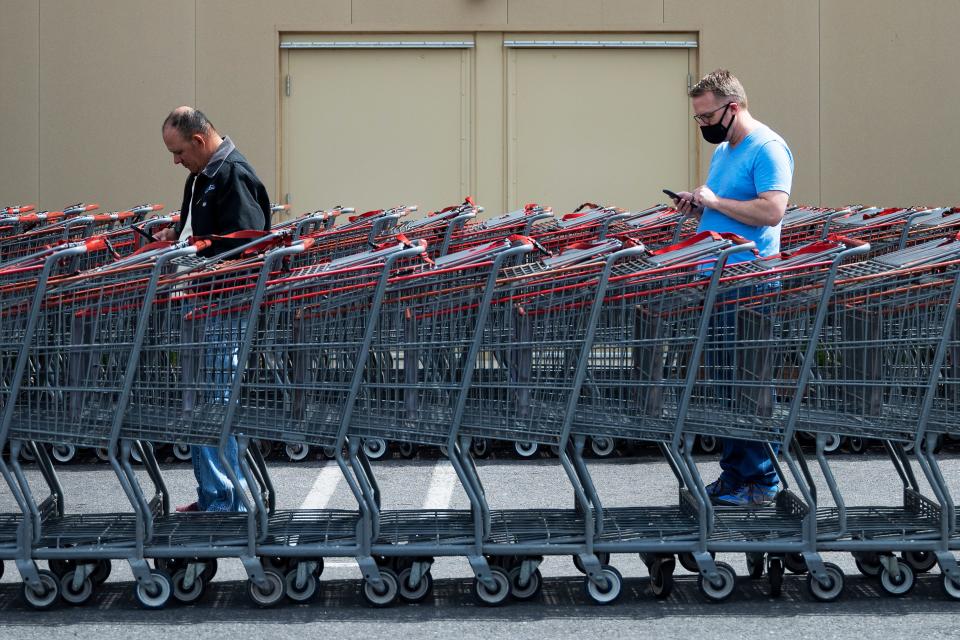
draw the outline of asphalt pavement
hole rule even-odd
[[[224,560],[204,599],[194,606],[172,605],[161,611],[144,611],[133,601],[130,568],[116,561],[112,575],[84,607],[61,605],[48,612],[33,612],[21,601],[19,576],[9,561],[0,584],[0,638],[159,638],[188,631],[193,638],[265,638],[296,633],[309,637],[332,634],[336,637],[510,637],[563,638],[596,635],[656,634],[660,638],[723,637],[833,638],[958,637],[960,604],[944,598],[938,571],[922,576],[909,594],[895,599],[883,593],[876,579],[859,575],[849,554],[829,554],[826,559],[840,564],[848,578],[845,593],[837,603],[813,602],[806,589],[806,576],[787,574],[781,598],[769,598],[767,579],[750,580],[742,554],[726,554],[720,557],[734,566],[739,577],[733,597],[721,604],[705,603],[694,576],[678,566],[674,591],[665,601],[653,598],[646,568],[636,555],[617,555],[610,561],[625,577],[623,596],[613,606],[595,606],[584,593],[584,581],[567,556],[548,557],[540,568],[545,578],[542,594],[536,600],[489,608],[478,605],[472,596],[472,574],[464,558],[438,558],[432,570],[435,581],[433,596],[423,603],[373,610],[359,596],[359,573],[352,559],[327,559],[318,599],[306,605],[286,603],[269,610],[256,609],[247,600],[245,575],[238,561]],[[506,453],[478,464],[488,498],[494,508],[553,508],[570,506],[573,497],[558,461],[550,457],[521,461]],[[386,508],[466,508],[467,500],[448,463],[431,450],[410,461],[397,458],[374,463]],[[675,503],[677,488],[666,464],[652,452],[591,461],[591,471],[607,506],[664,505]],[[272,461],[270,466],[280,508],[356,508],[351,494],[331,461],[313,459],[298,463]],[[897,504],[902,490],[888,459],[876,452],[864,455],[840,454],[830,460],[848,504]],[[125,508],[121,491],[112,473],[103,464],[73,463],[59,468],[70,512],[105,512]],[[168,460],[162,467],[175,505],[192,501],[194,481],[189,466]],[[947,450],[940,456],[946,480],[960,491],[960,455]],[[708,481],[719,472],[714,458],[703,457],[699,468]],[[0,512],[14,509],[8,491],[0,491]],[[39,475],[28,466],[35,487]]]

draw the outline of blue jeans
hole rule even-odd
[[[727,438],[719,438],[722,448],[720,463],[722,471],[721,478],[725,485],[737,487],[747,482],[770,487],[779,485],[780,480],[765,443]],[[711,320],[710,332],[714,341],[734,343],[738,338],[738,321],[742,322],[734,305],[724,305],[725,302],[751,296],[777,287],[768,283],[759,288],[743,287],[718,295],[715,312]],[[741,372],[737,349],[714,348],[708,352],[706,365],[712,370],[714,379],[730,381],[729,387],[718,390],[722,400],[732,407],[739,401],[736,391]],[[772,329],[769,335],[756,334],[758,330],[755,325],[750,331],[754,338],[772,338]],[[769,398],[771,405],[775,404],[774,391],[771,386]],[[779,454],[779,444],[774,443],[772,448],[775,454]]]
[[[213,315],[204,318],[203,339],[204,352],[203,363],[203,381],[213,384],[207,395],[207,405],[226,405],[229,401],[231,389],[238,367],[238,352],[243,331],[247,320],[238,317]],[[238,444],[234,436],[229,436],[226,446],[226,457],[231,468],[241,482],[240,492],[235,488],[224,468],[219,456],[218,448],[210,446],[191,446],[191,455],[194,472],[198,485],[198,506],[201,511],[232,512],[245,512],[246,508],[240,496],[247,488],[239,463]]]

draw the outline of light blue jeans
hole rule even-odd
[[[238,352],[246,319],[226,315],[204,317],[203,342],[204,347],[203,368],[203,380],[213,384],[207,395],[207,405],[226,405],[229,400],[231,388],[238,369]],[[226,512],[245,512],[246,508],[239,493],[248,489],[241,471],[238,456],[238,444],[234,436],[229,436],[226,447],[226,459],[242,484],[239,492],[234,486],[222,465],[217,446],[192,446],[191,455],[194,472],[198,485],[198,506],[201,511]]]

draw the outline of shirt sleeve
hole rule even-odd
[[[223,189],[219,190],[218,210],[224,215],[220,221],[220,233],[227,233],[243,230],[261,230],[265,227],[264,214],[257,197],[257,183],[237,167],[232,167]]]
[[[757,154],[754,166],[754,175],[755,189],[758,194],[769,191],[781,191],[788,194],[791,192],[794,163],[792,155],[788,147],[782,142],[778,140],[771,140],[763,145]]]

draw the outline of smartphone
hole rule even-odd
[[[669,197],[675,202],[679,202],[680,198],[676,193],[668,189],[662,189],[663,193],[667,195]]]

